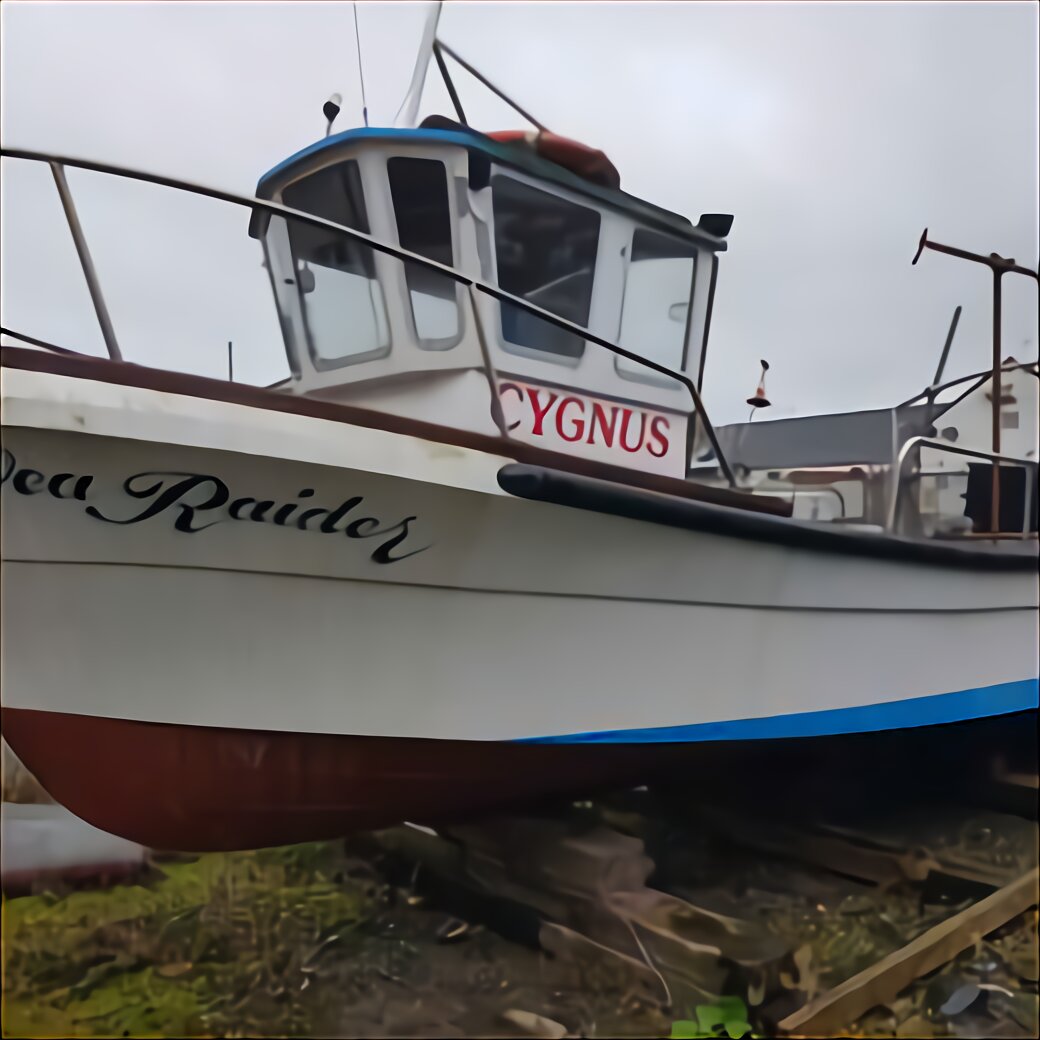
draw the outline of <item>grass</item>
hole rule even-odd
[[[349,874],[341,843],[317,843],[248,853],[214,854],[156,864],[142,881],[109,889],[38,894],[3,901],[3,1035],[38,1037],[294,1035],[309,1032],[314,1000],[308,994],[326,950],[358,941],[364,924],[379,899],[378,885]]]

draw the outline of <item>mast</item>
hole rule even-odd
[[[417,116],[430,59],[432,55],[441,11],[443,4],[438,0],[428,13],[422,36],[412,77],[408,90],[394,120],[395,127],[413,127]]]
[[[460,123],[467,124],[457,92],[448,72],[443,56],[445,53],[541,132],[548,132],[546,127],[449,46],[438,38],[437,31],[442,4],[438,1],[428,14],[412,78],[408,90],[395,118],[395,127],[414,127],[431,56],[435,59]]]

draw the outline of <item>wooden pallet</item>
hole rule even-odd
[[[850,878],[880,894],[894,886],[919,888],[923,900],[936,888],[972,899],[970,904],[832,988],[816,994],[802,977],[804,951],[793,949],[738,908],[722,910],[699,892],[682,887],[663,890],[653,883],[655,846],[677,824],[674,816],[655,817],[650,799],[627,795],[589,811],[545,817],[507,818],[435,832],[407,826],[380,834],[382,846],[419,864],[421,873],[526,919],[528,936],[552,956],[567,960],[612,960],[629,971],[643,997],[667,1009],[709,1003],[724,993],[746,992],[778,1033],[809,1036],[830,1035],[952,958],[1038,902],[1037,837],[1034,803],[1017,795],[1036,792],[1035,776],[994,766],[992,787],[979,789],[997,808],[957,805],[917,807],[918,817],[894,809],[867,819],[844,820],[808,813],[798,822],[762,818],[753,807],[694,805],[685,822],[770,859],[788,861],[835,878]],[[985,847],[970,854],[957,847],[958,826],[1013,835],[1015,855],[989,856]],[[1021,815],[1006,814],[1008,790],[1015,791]]]

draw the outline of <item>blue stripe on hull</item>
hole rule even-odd
[[[520,739],[520,743],[560,744],[617,743],[665,743],[737,740],[760,740],[859,733],[956,722],[1038,708],[1040,680],[1034,678],[961,691],[877,704],[759,718],[652,728],[615,730]]]

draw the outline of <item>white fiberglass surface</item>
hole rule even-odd
[[[388,581],[337,581],[311,577],[131,566],[40,565],[12,562],[4,570],[5,593],[18,599],[20,610],[4,620],[6,642],[18,650],[4,660],[4,678],[13,706],[198,725],[241,726],[245,711],[253,728],[459,739],[500,739],[722,721],[873,704],[1028,679],[1035,674],[1035,619],[1030,613],[923,615],[907,626],[905,615],[753,610],[591,599],[577,606],[567,597],[532,597],[423,587]],[[55,625],[71,634],[66,656],[47,652]],[[65,682],[69,656],[78,663],[78,683]],[[162,662],[142,685],[140,678],[149,661]],[[408,653],[401,653],[400,632],[409,632]],[[179,634],[176,649],[168,641],[172,628]],[[996,651],[980,656],[979,644]]]

